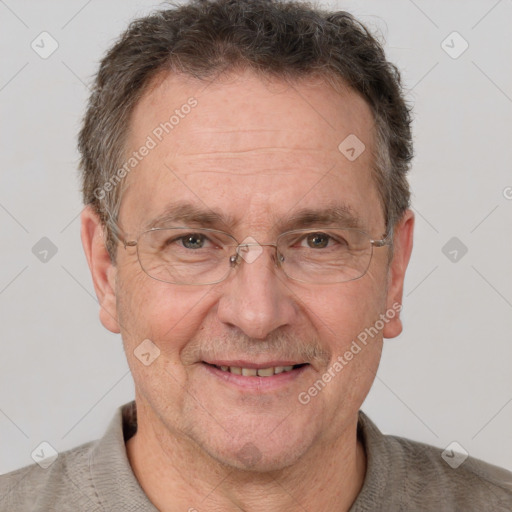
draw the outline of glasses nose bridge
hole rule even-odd
[[[243,250],[253,247],[259,248],[266,247],[274,247],[274,255],[276,259],[276,263],[279,267],[280,263],[278,255],[278,246],[277,242],[271,243],[260,243],[255,240],[254,242],[242,242],[237,245],[235,249],[235,254],[229,257],[230,265],[234,267],[238,266],[241,262],[241,260],[251,263],[257,259],[258,259],[262,252],[254,257],[246,257],[242,254]]]
[[[277,243],[261,243],[254,241],[256,242],[251,242],[245,243],[243,242],[238,245],[237,249],[241,247],[246,247],[255,246],[255,247],[259,246],[263,247],[264,246],[272,246],[277,248]]]

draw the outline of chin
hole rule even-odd
[[[268,473],[282,470],[295,464],[308,450],[313,442],[313,435],[307,436],[304,431],[293,434],[271,436],[266,432],[259,435],[253,431],[251,435],[245,435],[237,439],[225,436],[215,442],[210,438],[204,442],[200,443],[201,448],[220,464],[229,468],[256,473]]]
[[[283,447],[282,453],[268,453],[262,452],[258,446],[252,443],[247,443],[236,452],[218,454],[211,454],[216,461],[232,470],[236,470],[254,473],[266,473],[279,472],[293,465],[299,460],[301,455],[295,447]]]

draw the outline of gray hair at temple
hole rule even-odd
[[[78,147],[81,154],[82,187],[84,204],[93,206],[106,230],[106,246],[114,262],[117,242],[114,231],[120,207],[123,186],[104,186],[120,178],[118,173],[127,157],[126,138],[133,109],[155,77],[165,71],[186,74],[201,80],[212,78],[227,71],[251,69],[262,75],[291,80],[319,76],[335,87],[348,87],[360,94],[371,108],[374,118],[374,148],[372,172],[380,197],[387,233],[392,233],[393,228],[410,204],[410,191],[406,176],[413,155],[410,111],[403,97],[399,73],[396,67],[387,61],[381,44],[363,25],[347,12],[327,12],[303,2],[263,0],[194,0],[186,4],[177,5],[133,21],[102,60],[93,87],[79,137]]]

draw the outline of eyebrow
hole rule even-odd
[[[145,224],[144,229],[175,226],[179,223],[186,226],[190,225],[207,228],[228,230],[236,228],[240,221],[225,213],[205,207],[201,207],[186,202],[180,202],[168,206],[162,214]],[[350,206],[342,203],[335,203],[322,208],[304,208],[294,211],[289,217],[278,220],[273,227],[282,232],[297,229],[318,226],[337,226],[347,228],[352,228],[364,230],[364,224]]]
[[[317,209],[305,208],[294,212],[291,217],[283,220],[280,224],[283,230],[290,230],[318,226],[337,226],[347,228],[363,229],[364,225],[360,218],[356,215],[352,208],[345,204],[337,203],[326,207]]]
[[[236,224],[235,220],[230,216],[224,213],[207,208],[203,208],[187,202],[178,202],[178,203],[168,206],[162,214],[145,224],[145,228],[149,229],[161,227],[166,227],[178,223],[182,223],[186,225],[192,224],[212,228],[221,226],[225,228]]]

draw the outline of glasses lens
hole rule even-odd
[[[216,230],[185,228],[168,228],[164,229],[154,229],[143,233],[138,242],[138,254],[140,263],[144,271],[151,277],[157,280],[175,284],[212,284],[223,280],[226,276],[230,269],[229,260],[229,252],[232,247],[236,247],[236,242],[230,235]]]
[[[291,278],[299,281],[322,284],[351,281],[362,277],[366,272],[370,263],[373,248],[369,235],[361,231],[353,229],[321,229],[311,230],[298,230],[286,233],[280,236],[278,240],[278,250],[283,271]]]

